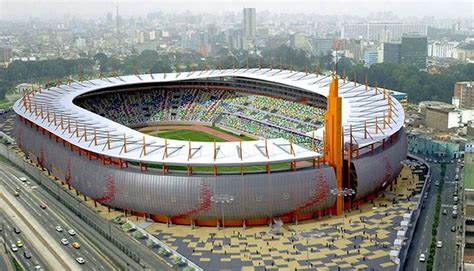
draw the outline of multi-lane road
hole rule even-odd
[[[73,269],[83,269],[92,270],[91,266],[96,270],[151,270],[173,270],[172,266],[156,255],[147,247],[125,234],[122,230],[100,217],[96,212],[72,195],[67,190],[56,184],[41,172],[24,161],[22,161],[10,151],[9,155],[22,169],[0,161],[0,183],[12,194],[17,187],[21,190],[20,197],[14,198],[38,219],[38,226],[43,227],[54,236],[49,242],[55,242],[62,246],[59,242],[63,238],[68,238],[69,246],[63,246],[70,258],[83,257],[86,263]],[[81,245],[80,249],[71,248],[71,240],[77,240]],[[78,235],[72,237],[67,234],[67,229],[74,229]],[[29,183],[24,184],[18,179],[22,176],[28,176]],[[139,263],[130,257],[130,252],[139,256]],[[63,233],[56,232],[55,227],[59,224],[63,229]],[[30,175],[26,175],[24,171],[38,177],[34,181]],[[85,222],[86,220],[93,221],[95,226]],[[112,238],[106,238],[103,232],[109,234]],[[46,205],[46,209],[41,209],[40,204]]]
[[[47,270],[52,270],[49,265],[42,258],[40,254],[35,247],[31,244],[32,242],[23,234],[21,232],[17,233],[14,232],[14,228],[19,229],[19,226],[2,210],[0,213],[0,218],[2,230],[2,238],[6,244],[8,250],[10,250],[10,254],[14,256],[17,261],[27,270],[31,270],[35,268]],[[17,248],[17,242],[21,242],[22,246]],[[31,258],[25,257],[28,252]],[[13,244],[15,249],[11,248]]]
[[[456,261],[455,263],[457,249],[459,249],[456,245],[456,237],[460,233],[458,228],[461,224],[461,203],[454,204],[454,195],[455,185],[459,188],[456,190],[460,192],[459,183],[455,181],[455,165],[451,164],[447,164],[446,174],[443,187],[443,191],[441,195],[441,211],[438,230],[437,240],[442,242],[442,247],[437,249],[437,251],[434,263],[434,271],[456,270]],[[453,219],[453,211],[456,207],[457,217]],[[446,210],[446,215],[443,214],[443,210]],[[450,231],[453,226],[455,231]]]
[[[57,242],[63,246],[64,250],[73,260],[77,262],[76,258],[83,258],[86,262],[80,265],[89,270],[110,270],[116,268],[111,261],[106,258],[100,251],[92,246],[86,237],[82,234],[80,229],[70,223],[58,212],[53,211],[51,206],[39,197],[39,188],[32,181],[23,182],[20,180],[21,174],[13,169],[2,165],[0,168],[0,176],[7,193],[12,194],[19,189],[20,196],[16,197],[16,204],[20,204],[27,209],[39,224],[34,226],[41,227],[47,231],[50,236],[43,236],[49,242]],[[79,244],[80,248],[73,248],[71,244],[75,242]],[[67,239],[67,245],[61,244],[61,239]],[[77,233],[73,236],[67,232],[73,230]],[[79,263],[75,266],[71,266],[71,268],[80,268]],[[57,225],[61,227],[62,231],[56,229]],[[32,261],[26,261],[26,267]],[[5,221],[10,221],[6,217]]]
[[[451,226],[457,226],[457,219],[452,217],[453,206],[454,178],[457,164],[446,164],[446,168],[444,184],[441,183],[441,164],[437,163],[429,163],[431,170],[430,181],[428,185],[429,189],[427,190],[423,199],[422,209],[420,215],[417,227],[412,240],[406,261],[404,270],[426,270],[426,262],[420,262],[419,258],[422,253],[428,258],[430,245],[432,238],[432,226],[436,208],[436,202],[438,187],[435,183],[439,182],[439,185],[443,185],[441,196],[442,204],[440,218],[438,229],[437,240],[442,241],[442,247],[437,249],[435,258],[434,269],[442,271],[447,270],[455,270],[455,240],[457,232],[451,232]],[[443,216],[442,211],[446,209],[447,214]]]

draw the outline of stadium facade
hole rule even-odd
[[[17,118],[14,134],[18,145],[33,162],[46,169],[58,179],[98,202],[167,223],[206,225],[217,225],[225,215],[225,225],[253,225],[271,223],[278,218],[284,222],[307,219],[336,213],[336,201],[340,195],[330,192],[336,188],[351,188],[356,194],[346,198],[345,207],[358,205],[374,197],[398,175],[407,153],[407,139],[403,128],[404,112],[400,103],[385,90],[340,79],[338,85],[342,106],[343,151],[340,155],[344,162],[342,183],[337,185],[336,172],[325,157],[328,152],[327,135],[323,126],[305,134],[311,145],[297,144],[292,140],[293,136],[306,136],[287,128],[291,138],[261,138],[251,141],[223,142],[196,142],[165,139],[144,134],[131,127],[160,124],[150,119],[124,125],[120,119],[109,119],[79,106],[84,99],[100,100],[105,95],[139,92],[148,89],[193,89],[193,93],[207,91],[238,92],[248,95],[269,96],[326,109],[331,76],[327,76],[276,69],[231,69],[159,74],[147,74],[123,76],[69,82],[26,94],[13,105]],[[212,200],[219,195],[232,195],[233,201],[223,205]],[[289,168],[273,169],[273,165],[287,163]],[[251,166],[260,166],[264,170],[247,170]],[[122,101],[126,107],[134,107],[129,101]]]

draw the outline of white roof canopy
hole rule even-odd
[[[174,82],[185,80],[227,77],[237,77],[262,80],[282,84],[327,97],[331,77],[297,72],[263,69],[231,69],[161,74],[148,74],[121,76],[90,80],[79,82],[75,81],[70,84],[52,88],[28,95],[29,104],[25,107],[21,98],[14,105],[15,112],[45,129],[75,145],[92,152],[131,161],[141,161],[147,163],[202,166],[217,165],[250,165],[308,160],[323,155],[292,143],[294,152],[290,154],[290,141],[280,138],[268,139],[266,145],[264,140],[236,142],[216,142],[216,156],[214,160],[214,142],[191,142],[176,140],[166,140],[168,157],[165,156],[165,139],[144,134],[75,105],[73,99],[83,94],[110,87],[129,86],[140,83]],[[388,137],[400,129],[403,125],[404,113],[400,103],[396,99],[383,94],[383,90],[370,87],[366,90],[364,85],[356,84],[340,79],[339,84],[339,93],[343,101],[343,110],[342,117],[345,136],[345,141],[349,143],[349,128],[352,124],[353,143],[363,147]],[[391,99],[392,119],[388,121],[389,97]],[[97,137],[97,146],[93,140],[95,130]],[[107,143],[107,132],[110,139],[110,150]],[[143,150],[143,139],[146,146],[146,156]],[[63,126],[61,129],[60,120],[61,115],[63,119]],[[124,148],[125,136],[127,144],[127,152]],[[56,126],[53,119],[56,114]]]

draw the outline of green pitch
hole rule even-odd
[[[183,130],[161,131],[163,132],[154,133],[154,135],[164,138],[178,140],[183,140],[188,141],[188,140],[200,142],[213,142],[214,140],[217,142],[226,142],[226,140],[220,138],[201,131],[188,130],[182,129]]]

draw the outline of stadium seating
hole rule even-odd
[[[295,143],[311,147],[311,138],[304,134],[317,129],[323,125],[325,109],[314,107],[294,102],[271,97],[252,95],[243,95],[221,89],[201,90],[190,87],[189,89],[172,88],[160,89],[116,92],[100,94],[75,100],[78,105],[107,118],[112,119],[124,125],[137,126],[164,121],[195,121],[206,122],[224,126],[263,138],[292,138]],[[317,142],[317,148],[322,147]]]

